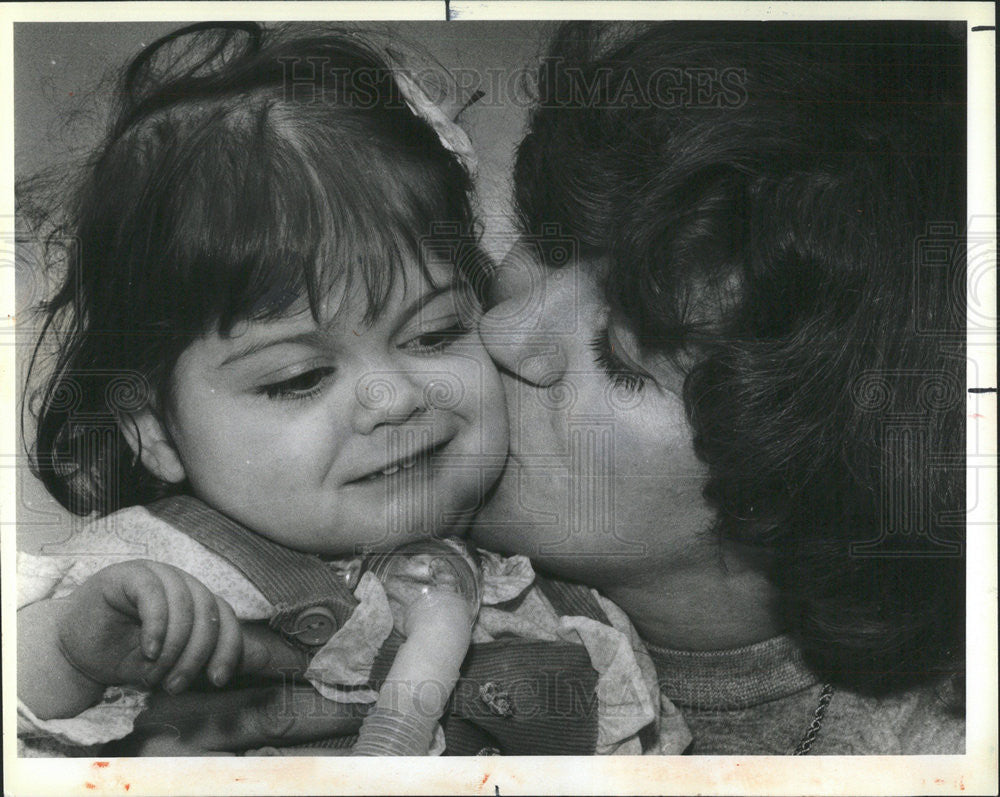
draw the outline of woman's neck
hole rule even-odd
[[[730,649],[751,644],[776,636],[783,631],[777,610],[777,591],[764,575],[761,567],[745,552],[729,550],[722,561],[714,556],[680,569],[666,570],[653,567],[631,579],[627,585],[606,586],[602,591],[627,613],[641,636],[649,644],[673,649],[698,651]]]

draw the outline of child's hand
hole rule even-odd
[[[105,567],[84,582],[69,598],[71,606],[62,617],[57,633],[61,653],[72,666],[88,678],[102,685],[127,684],[151,687],[163,682],[167,692],[181,692],[203,668],[216,686],[227,682],[240,660],[243,646],[241,628],[229,603],[210,592],[201,582],[176,567],[145,560],[134,560]]]

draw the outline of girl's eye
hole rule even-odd
[[[434,354],[445,350],[460,338],[471,332],[471,327],[463,323],[461,319],[457,319],[446,327],[423,333],[406,341],[401,346],[412,353],[423,354]]]
[[[291,378],[259,387],[257,392],[271,399],[304,399],[311,398],[319,394],[328,379],[336,370],[332,367],[317,367]]]
[[[648,377],[632,368],[620,359],[614,352],[609,340],[608,331],[605,326],[590,342],[590,346],[593,351],[596,364],[604,370],[616,388],[620,388],[634,394],[642,391]]]

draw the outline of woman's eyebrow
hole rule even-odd
[[[261,351],[274,346],[288,344],[318,345],[324,336],[319,329],[312,329],[280,337],[270,339],[266,338],[250,343],[231,353],[220,364],[220,368],[230,365],[240,360],[245,359]]]

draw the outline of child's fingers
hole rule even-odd
[[[150,669],[145,679],[150,686],[157,684],[172,667],[186,648],[194,625],[194,601],[188,583],[188,577],[180,570],[171,566],[149,561],[146,565],[156,574],[164,590],[167,604],[167,625],[160,651],[154,666]]]
[[[199,581],[186,573],[182,573],[192,605],[191,618],[186,644],[180,656],[168,673],[165,680],[165,689],[171,693],[176,693],[186,688],[191,681],[203,668],[215,649],[219,634],[220,622],[219,606],[215,596]]]
[[[222,686],[227,682],[241,659],[243,650],[243,637],[241,627],[232,608],[227,601],[218,596],[214,596],[218,607],[219,625],[219,632],[215,647],[206,669],[209,679],[217,686]]]
[[[139,560],[116,568],[111,582],[113,589],[107,592],[105,598],[112,607],[128,615],[137,614],[141,627],[141,648],[146,659],[155,660],[159,654],[167,628],[169,611],[167,593],[157,572],[149,566],[150,562]]]

